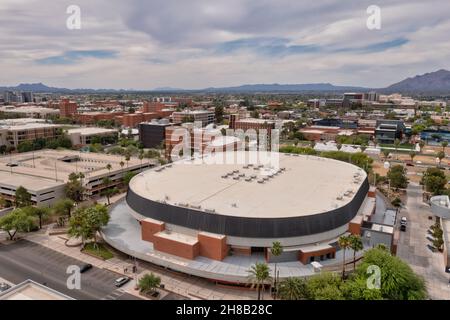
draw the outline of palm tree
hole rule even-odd
[[[110,172],[112,168],[112,166],[109,162],[106,166],[106,169]]]
[[[111,197],[113,193],[113,189],[110,189],[109,187],[112,182],[110,178],[108,177],[104,177],[102,180],[103,185],[107,186],[106,187],[102,192],[102,196],[103,195],[107,197],[108,205],[110,205],[110,197]]]
[[[264,289],[265,283],[271,279],[270,274],[270,270],[269,266],[265,263],[263,262],[256,262],[248,271],[249,275],[249,279],[252,284],[252,288],[256,287],[258,294],[258,300],[262,300],[263,298],[262,290]]]
[[[348,236],[341,236],[338,241],[338,243],[340,247],[343,251],[343,257],[342,274],[342,278],[346,277],[345,276],[345,254],[348,247],[349,249],[350,244],[350,241]]]
[[[396,155],[396,159],[398,160],[398,147],[400,146],[401,142],[399,139],[395,139],[394,143]]]
[[[121,168],[121,171],[123,177],[123,168],[125,164],[122,160],[119,164]]]
[[[128,151],[125,155],[125,159],[127,166],[128,169],[128,164],[130,160],[131,157],[129,152]]]
[[[425,141],[421,140],[419,142],[420,151],[422,152],[422,148],[423,149],[425,145]]]
[[[280,256],[283,252],[283,248],[280,242],[276,241],[272,243],[271,254],[275,257],[276,257]],[[277,264],[275,259],[274,276],[274,280],[275,296],[275,300],[277,296],[277,286],[278,282],[277,271]]]
[[[390,151],[386,149],[383,149],[382,151],[384,158],[385,162],[386,161],[390,153]]]
[[[437,155],[437,157],[439,160],[439,168],[441,165],[442,159],[446,158],[445,157],[445,153],[443,151],[439,151]]]
[[[140,150],[139,156],[138,157],[140,161],[141,169],[141,173],[142,171],[142,164],[144,156],[144,150]]]
[[[161,282],[161,278],[157,276],[152,273],[148,274],[145,274],[139,281],[138,287],[142,293],[153,293],[158,286],[159,286]]]
[[[363,243],[361,237],[358,235],[350,235],[349,238],[349,242],[350,242],[349,246],[353,251],[353,270],[355,270],[356,266],[356,253],[361,250],[363,249]]]
[[[280,282],[279,287],[279,297],[284,300],[300,300],[308,298],[308,291],[306,282],[304,278],[296,277],[289,277]]]
[[[445,149],[448,145],[448,142],[447,141],[443,141],[441,144],[441,145],[443,149],[442,151],[445,153]]]

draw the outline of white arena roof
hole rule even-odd
[[[256,165],[245,169],[243,164],[195,164],[191,161],[177,162],[162,168],[149,170],[134,177],[130,183],[130,188],[140,196],[155,201],[159,201],[178,206],[199,209],[224,215],[257,218],[276,218],[313,215],[330,211],[348,204],[353,198],[364,182],[367,176],[363,170],[356,166],[336,160],[304,155],[292,155],[271,153],[279,157],[279,168],[284,170],[270,178],[260,170],[255,170]],[[240,170],[225,178],[225,175],[238,170]],[[276,166],[268,172],[273,173],[277,168]],[[215,157],[224,157],[221,153]],[[244,152],[236,152],[238,156]],[[264,176],[267,180],[263,182]]]

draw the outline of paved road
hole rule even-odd
[[[437,252],[433,252],[426,246],[432,243],[426,238],[429,237],[427,231],[434,221],[427,218],[432,215],[431,211],[429,206],[423,203],[422,198],[422,187],[417,184],[409,183],[407,190],[407,200],[405,208],[401,209],[398,219],[402,216],[406,216],[408,220],[408,224],[406,232],[401,232],[397,255],[411,266],[416,273],[424,277],[429,295],[433,299],[450,299],[450,290],[448,287],[448,275],[444,271],[444,266],[442,253]]]
[[[101,299],[112,300],[133,300],[138,298],[125,292],[121,289],[117,289],[114,285],[114,280],[119,276],[112,272],[94,267],[81,275],[81,290],[71,290],[67,288],[66,283],[67,277],[66,270],[69,265],[82,265],[83,262],[37,244],[25,240],[21,240],[15,243],[6,245],[0,244],[0,259],[1,263],[0,272],[1,277],[13,283],[17,284],[28,279],[30,279],[63,293],[76,299],[89,300]]]

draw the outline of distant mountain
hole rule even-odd
[[[213,87],[195,90],[167,87],[161,87],[150,90],[144,90],[122,89],[118,90],[112,89],[73,89],[49,87],[42,83],[22,84],[15,87],[0,87],[0,92],[7,90],[18,91],[29,91],[41,93],[61,93],[65,94],[92,93],[146,93],[169,92],[174,93],[178,92],[207,93],[224,93],[228,92],[233,93],[272,93],[285,92],[287,93],[326,92],[330,93],[335,92],[365,92],[374,90],[380,92],[387,93],[422,94],[450,94],[450,71],[442,70],[409,78],[385,88],[375,89],[353,86],[338,86],[328,83],[294,84],[248,84],[239,86],[227,87]]]
[[[394,84],[382,90],[383,92],[394,93],[410,93],[419,94],[423,93],[428,94],[440,94],[450,94],[450,71],[442,69],[435,72],[428,73],[410,78],[408,78],[400,82]]]
[[[336,86],[329,83],[296,84],[276,84],[263,84],[245,85],[233,87],[211,88],[204,89],[204,91],[211,92],[321,92],[356,91],[366,91],[370,89],[360,87],[346,86]]]

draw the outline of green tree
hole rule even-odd
[[[416,152],[412,151],[414,152],[410,152],[409,155],[411,159],[411,161],[412,163],[416,155]]]
[[[217,101],[215,107],[215,115],[216,123],[222,123],[224,114],[224,109],[223,102],[221,101]]]
[[[139,278],[138,287],[142,293],[148,294],[149,293],[153,293],[155,290],[155,288],[159,287],[161,282],[161,278],[157,276],[152,273],[148,274],[145,274],[140,280]]]
[[[360,235],[351,235],[350,234],[349,239],[350,245],[349,246],[353,251],[353,268],[355,271],[356,265],[356,253],[362,250],[363,250],[363,243]]]
[[[299,300],[308,299],[307,283],[305,279],[297,277],[290,277],[285,279],[279,283],[278,291],[277,292],[279,297],[283,300]]]
[[[71,213],[74,207],[74,203],[71,199],[67,198],[65,198],[57,201],[52,207],[53,213],[61,217],[67,217],[69,220],[71,216]]]
[[[34,222],[34,218],[28,214],[20,208],[18,208],[9,213],[2,217],[0,217],[0,229],[1,229],[8,233],[10,240],[14,240],[14,238],[17,232],[28,232],[32,230],[35,226]]]
[[[406,188],[408,183],[407,173],[406,168],[405,168],[401,165],[396,165],[391,167],[387,175],[388,179],[390,180],[391,186],[391,187],[396,188]]]
[[[263,291],[267,282],[271,280],[270,274],[270,270],[269,266],[265,263],[261,262],[257,262],[248,270],[249,276],[249,280],[252,284],[252,288],[256,287],[258,294],[257,299],[262,301],[263,297]]]
[[[426,191],[433,193],[434,195],[438,195],[444,191],[447,184],[447,179],[445,174],[444,171],[439,168],[427,168],[426,172],[423,175],[421,180],[421,184],[425,186]]]
[[[307,282],[307,290],[310,299],[315,300],[343,300],[344,298],[340,288],[342,286],[343,282],[341,278],[335,274],[327,272],[323,272],[323,273],[310,277]]]
[[[382,153],[384,157],[384,161],[386,161],[390,153],[390,151],[388,149],[384,149],[383,148]]]
[[[22,186],[20,186],[20,187],[16,189],[15,196],[15,206],[19,208],[22,207],[30,206],[32,203],[31,199],[32,195],[29,193],[27,189]]]
[[[278,241],[272,242],[271,253],[275,258],[275,259],[283,253],[283,248],[280,242]],[[277,296],[277,289],[278,281],[277,268],[277,264],[275,261],[274,272],[274,281],[275,295],[275,299]]]
[[[341,236],[338,240],[339,247],[343,250],[343,254],[342,271],[342,277],[344,280],[345,274],[345,257],[346,251],[350,246],[350,240],[349,236]]]
[[[410,267],[410,266],[397,257],[391,255],[389,251],[377,248],[375,248],[365,252],[361,264],[358,265],[356,272],[356,276],[366,279],[371,275],[367,273],[368,267],[374,265],[379,267],[381,272],[380,292],[383,299],[394,300],[410,300],[425,299],[427,295],[423,279],[415,274]]]
[[[39,229],[42,229],[42,224],[43,220],[47,218],[50,214],[50,210],[49,208],[41,207],[37,207],[29,206],[27,207],[23,207],[22,209],[28,216],[35,217],[38,219],[39,227]]]
[[[94,241],[94,246],[96,246],[97,240],[96,236],[103,226],[105,226],[109,221],[109,216],[107,207],[103,205],[98,204],[92,207],[80,209],[74,213],[69,221],[69,227],[68,234],[73,237],[78,237],[82,239],[83,245],[86,240],[93,239]]]
[[[127,187],[128,188],[129,183],[131,180],[136,174],[132,172],[127,172],[124,174],[123,181],[123,182]]]
[[[77,174],[78,173],[71,173],[68,178],[68,181],[65,186],[65,193],[66,197],[72,200],[77,203],[78,203],[83,200],[83,196],[85,191],[85,189],[82,184],[82,180],[85,176],[81,173]]]

